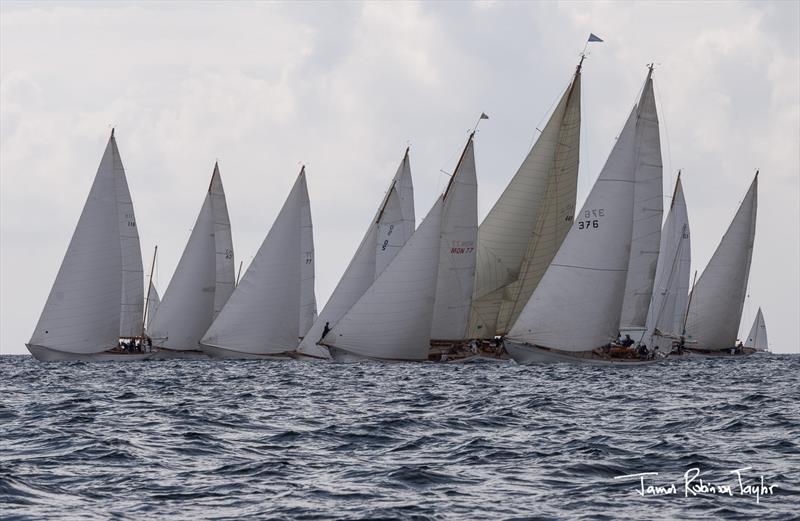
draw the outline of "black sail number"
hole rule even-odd
[[[605,208],[600,208],[598,209],[585,209],[577,222],[579,230],[586,230],[599,229],[601,220],[605,217]]]

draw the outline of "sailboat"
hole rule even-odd
[[[662,354],[672,352],[673,345],[681,343],[685,335],[685,320],[688,302],[691,257],[690,250],[690,231],[686,204],[679,171],[670,207],[661,235],[660,253],[654,279],[654,287],[647,315],[645,333],[639,340],[653,349],[657,347]]]
[[[441,264],[442,247],[463,248],[465,254],[468,247],[447,242],[458,240],[459,217],[468,223],[472,201],[471,192],[476,187],[473,152],[474,130],[469,137],[460,161],[442,196],[438,198],[418,228],[368,289],[342,316],[320,343],[328,348],[335,361],[375,360],[386,361],[427,361],[436,317],[440,319],[439,326],[455,326],[465,333],[471,287],[460,292],[451,291],[462,277],[472,277],[468,262],[451,260]],[[438,279],[444,270],[449,278],[443,286],[438,285]],[[437,298],[440,308],[437,316]],[[451,228],[444,229],[444,223]],[[466,264],[467,270],[460,270]]]
[[[651,362],[655,360],[643,360],[626,349],[612,348],[612,343],[617,336],[627,286],[637,193],[636,186],[638,182],[651,182],[649,172],[642,176],[642,170],[650,166],[654,153],[647,149],[653,144],[642,127],[649,126],[655,113],[651,66],[639,102],[632,110],[596,182],[563,242],[504,341],[505,348],[515,361],[520,364],[562,362],[589,363],[599,365],[630,365]]]
[[[316,315],[316,302],[314,294],[314,256],[311,213],[306,181],[305,167],[303,167],[273,225],[241,280],[200,341],[200,349],[213,358],[252,359],[288,358],[310,327]]]
[[[314,323],[298,346],[296,358],[330,359],[329,349],[317,343],[323,340],[326,328],[338,321],[368,289],[405,244],[414,231],[415,221],[413,191],[408,147],[400,164],[359,246],[336,287]]]
[[[40,361],[100,360],[137,360],[150,357],[153,353],[120,349],[120,339],[133,343],[143,340],[143,318],[144,294],[143,269],[137,224],[123,166],[113,129],[82,212],[41,315],[27,347],[33,356]]]
[[[751,354],[752,350],[744,349],[736,345],[736,341],[745,300],[754,243],[757,208],[757,193],[758,171],[730,225],[690,295],[691,305],[688,315],[686,329],[689,343],[687,347],[691,352],[707,356],[718,356]]]
[[[226,200],[218,165],[215,164],[207,192],[184,251],[159,307],[159,312],[148,327],[148,334],[159,351],[158,358],[207,358],[198,346],[200,340],[227,301],[234,289],[234,258],[230,223]]]
[[[752,349],[756,352],[769,352],[769,347],[766,326],[761,308],[759,308],[755,319],[747,339],[743,346],[746,348]]]
[[[581,76],[582,58],[568,87],[561,98],[536,142],[500,197],[478,228],[477,241],[477,263],[468,338],[489,339],[507,334],[511,326],[515,322],[562,243],[572,224],[576,203],[581,113]]]

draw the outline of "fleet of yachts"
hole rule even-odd
[[[664,197],[659,125],[650,66],[642,89],[583,207],[576,210],[581,118],[581,62],[531,150],[482,223],[478,221],[474,131],[469,137],[448,185],[416,227],[409,149],[405,153],[351,260],[325,306],[318,314],[314,289],[315,263],[311,211],[304,167],[246,272],[237,280],[229,216],[220,171],[216,165],[187,244],[162,299],[151,281],[145,282],[136,218],[113,129],[87,200],[27,349],[40,361],[192,358],[414,361],[462,361],[479,358],[512,358],[520,364],[563,362],[629,366],[656,363],[670,356],[739,356],[767,350],[766,326],[760,308],[746,343],[736,342],[748,285],[756,222],[758,172],[750,185],[716,251],[700,276],[691,280],[690,227],[680,176]]]

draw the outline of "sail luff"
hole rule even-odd
[[[568,232],[575,212],[579,155],[581,78],[579,65],[571,82],[550,117],[541,134],[502,194],[479,227],[477,240],[476,279],[470,319],[469,336],[487,338],[506,333],[519,315]]]
[[[120,327],[122,288],[120,275],[122,267],[122,251],[120,247],[120,232],[112,132],[112,136],[107,145],[80,216],[29,344],[41,346],[64,352],[79,353],[96,353],[115,347],[118,342]]]
[[[300,284],[300,300],[298,334],[298,342],[304,337],[312,325],[317,316],[317,307],[315,293],[315,266],[312,218],[310,208],[310,202],[306,188],[301,191],[300,210],[300,257],[299,261],[301,265]],[[306,184],[305,176],[303,176],[303,184]],[[305,166],[302,171],[305,172]]]
[[[226,198],[219,169],[218,163],[215,163],[209,187],[214,228],[214,235],[216,266],[213,312],[212,319],[216,317],[223,307],[234,290],[235,284],[235,263],[231,227]]]
[[[692,291],[692,303],[686,326],[688,338],[694,343],[693,348],[700,350],[719,350],[733,347],[737,338],[747,287],[755,234],[757,206],[757,187],[758,173],[751,185],[731,223]]]
[[[639,103],[639,109],[636,133],[637,148],[632,238],[624,301],[620,321],[620,330],[644,328],[652,295],[659,253],[663,211],[663,190],[659,124],[653,88],[652,66],[646,80]]]

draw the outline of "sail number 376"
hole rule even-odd
[[[581,218],[577,222],[579,230],[597,229],[600,225],[600,218],[605,217],[605,209],[602,208],[598,209],[588,209],[583,211]]]

